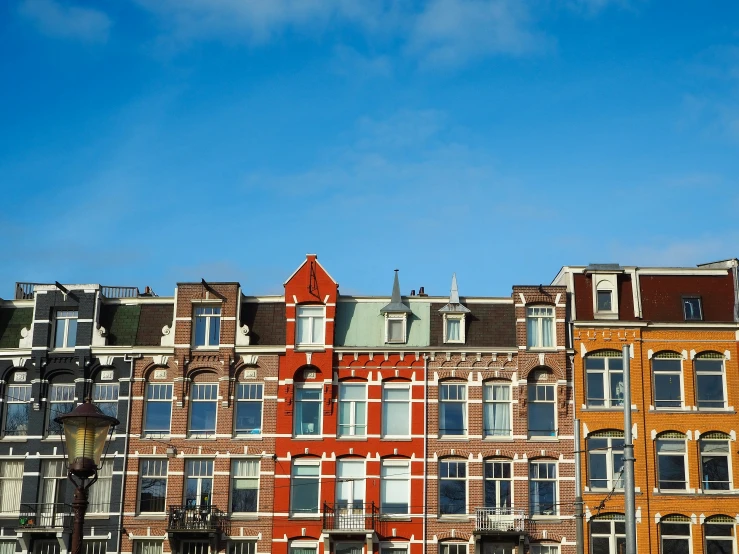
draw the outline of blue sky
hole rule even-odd
[[[423,285],[430,294],[448,294],[451,273],[457,272],[461,295],[509,295],[511,285],[549,283],[561,266],[611,261],[627,265],[688,265],[739,256],[739,3],[733,0],[707,2],[672,0],[195,0],[14,0],[0,3],[0,72],[0,184],[3,221],[0,296],[11,297],[14,281],[100,282],[111,285],[151,285],[158,294],[171,295],[176,282],[202,279],[239,281],[249,294],[281,293],[283,280],[313,251],[347,294],[390,294],[393,268],[399,268],[403,293]]]

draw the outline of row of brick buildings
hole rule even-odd
[[[585,553],[620,553],[623,540],[623,345],[629,346],[637,478],[637,540],[640,552],[737,553],[736,526],[739,509],[734,466],[739,393],[737,260],[690,268],[564,267],[550,286],[514,286],[506,297],[460,296],[454,277],[449,296],[401,295],[397,271],[388,297],[346,295],[312,254],[284,283],[284,296],[252,296],[237,283],[179,283],[172,298],[125,287],[18,283],[14,299],[0,301],[0,385],[2,433],[0,440],[0,553],[65,554],[69,539],[71,488],[67,483],[61,439],[54,418],[88,397],[119,421],[91,494],[85,530],[85,553],[278,554],[576,554],[579,543]],[[578,535],[575,499],[583,498],[582,536]],[[576,491],[578,466],[583,490]],[[575,442],[577,420],[582,441]]]

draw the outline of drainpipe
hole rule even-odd
[[[632,429],[630,369],[630,345],[624,345],[622,350],[623,360],[624,390],[624,481],[625,507],[625,554],[637,554],[636,545],[635,493],[634,464],[634,447],[632,437]]]
[[[123,525],[124,501],[124,496],[126,479],[128,456],[128,452],[131,429],[132,403],[134,378],[134,366],[135,360],[141,358],[141,354],[129,356],[129,379],[128,410],[124,443],[123,470],[121,478],[121,492],[119,512],[118,537],[117,547],[120,549],[122,543]],[[124,355],[124,361],[127,359]]]
[[[422,526],[423,524],[423,554],[427,553],[427,509],[428,489],[427,485],[428,465],[428,376],[428,354],[423,354],[424,364],[424,447],[423,486],[424,490],[423,513]]]
[[[576,529],[576,554],[584,554],[584,532],[583,509],[582,487],[581,476],[580,419],[575,419],[574,437],[575,447],[574,451],[575,457],[575,507]]]

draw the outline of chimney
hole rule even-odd
[[[412,297],[416,295],[416,293],[415,289],[412,289],[410,293],[411,298]]]
[[[418,296],[423,297],[429,296],[425,293],[424,287],[422,285],[419,289],[419,291]]]

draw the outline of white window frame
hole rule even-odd
[[[498,381],[488,381],[483,384],[483,437],[487,439],[512,438],[513,434],[513,413],[512,384]],[[485,422],[487,409],[499,404],[504,404],[508,405],[508,425],[507,429],[500,429],[506,433],[491,432],[498,429],[487,429]],[[501,399],[495,398],[495,388],[500,388],[507,391],[507,399]]]
[[[114,468],[114,459],[109,459],[101,461],[101,466],[97,473],[98,477],[94,487],[89,490],[89,501],[87,513],[92,514],[103,514],[110,513]]]
[[[657,355],[652,358],[650,366],[651,373],[654,408],[657,410],[679,410],[685,407],[684,369],[682,357],[668,356],[663,356]],[[666,403],[676,403],[676,400],[668,400],[660,399],[659,401],[662,405],[658,405],[656,379],[657,374],[664,376],[679,376],[679,384],[680,396],[679,405],[672,406],[664,405]],[[655,371],[655,360],[659,364],[661,360],[679,361],[680,367],[679,371],[672,369]]]
[[[723,356],[712,357],[710,353],[704,353],[693,358],[693,364],[695,380],[695,405],[698,410],[703,411],[714,411],[726,409],[728,400],[727,391],[725,359]],[[716,376],[721,375],[723,399],[721,405],[703,406],[700,405],[701,401],[699,397],[700,388],[699,385],[699,375]],[[720,366],[720,370],[703,369],[699,370],[698,366],[702,362],[710,361]],[[709,402],[718,403],[715,401],[707,401]]]
[[[380,496],[380,507],[382,516],[388,518],[405,518],[412,512],[411,503],[411,462],[408,460],[390,460],[381,460],[381,466],[380,481],[381,485]],[[382,508],[385,500],[383,491],[390,486],[395,491],[399,490],[400,485],[405,487],[405,498],[407,501],[408,509],[406,513],[383,513]],[[403,468],[407,471],[401,473],[388,475],[386,473],[389,467]]]
[[[662,518],[659,523],[658,527],[659,545],[659,550],[660,554],[671,554],[672,550],[664,548],[664,539],[673,540],[678,540],[687,541],[689,547],[689,551],[692,552],[693,541],[692,540],[692,523],[688,517],[685,521],[677,520],[671,520],[669,515],[667,518]],[[667,535],[662,532],[662,524],[670,524],[687,526],[689,532],[688,535]]]
[[[294,391],[295,396],[293,414],[293,435],[297,437],[301,436],[312,437],[318,437],[322,436],[323,411],[323,385],[319,384],[305,383],[295,384]],[[299,403],[314,403],[318,405],[318,415],[317,422],[312,422],[298,421],[298,412],[300,411],[302,417],[302,407],[299,411],[298,406]],[[306,390],[319,390],[319,399],[298,399],[299,391]],[[303,432],[304,426],[307,430],[309,425],[317,426],[314,432]],[[300,422],[300,427],[297,426]]]
[[[732,455],[731,437],[722,433],[705,433],[699,437],[698,443],[699,457],[699,469],[700,485],[703,493],[726,493],[733,490],[733,480]],[[715,489],[705,488],[705,478],[703,457],[717,457],[721,456],[726,458],[728,478],[728,488],[722,489]],[[708,453],[704,453],[703,448],[704,444],[720,444],[725,445],[725,452],[718,451]]]
[[[682,297],[681,301],[683,309],[684,321],[703,321],[704,314],[703,316],[702,297],[695,295],[687,295]],[[688,306],[691,305],[691,312],[692,310],[692,306],[689,301],[694,301],[692,300],[697,300],[698,312],[698,317],[689,317],[688,310]]]
[[[144,413],[142,435],[147,436],[168,436],[171,432],[172,417],[173,383],[146,382],[144,401]],[[156,403],[158,402],[169,403],[170,407],[169,425],[167,430],[150,430],[146,428],[149,407],[149,403]],[[156,398],[150,398],[150,391],[157,391]],[[165,393],[162,395],[162,390]]]
[[[495,506],[484,505],[485,508],[494,508],[499,509],[512,508],[514,505],[514,472],[512,460],[501,458],[492,458],[484,460],[483,469],[483,504],[486,504],[487,495],[485,491],[487,482],[494,482],[499,484],[496,487],[496,493]],[[507,504],[501,501],[501,488],[499,483],[508,482],[510,491],[509,500]],[[496,466],[500,467],[500,477],[495,476],[496,470]],[[487,467],[491,468],[492,477],[487,477]],[[507,468],[508,477],[505,477],[505,469]]]
[[[439,554],[468,554],[468,543],[454,542],[443,542],[439,544]]]
[[[614,440],[624,442],[624,436],[623,432],[603,431],[605,432],[595,432],[588,435],[586,444],[587,448],[588,462],[587,481],[589,489],[593,491],[602,490],[623,490],[624,478],[620,468],[615,467],[614,455],[620,453],[623,458],[624,451],[624,447],[617,448],[613,446]],[[592,486],[592,468],[591,455],[604,455],[606,463],[606,487]],[[590,440],[599,440],[606,441],[607,446],[604,450],[590,448]],[[617,482],[616,477],[621,474]]]
[[[454,381],[439,383],[438,389],[439,393],[438,403],[439,411],[438,424],[440,437],[466,437],[468,434],[468,403],[467,384],[462,382]],[[461,430],[453,429],[449,429],[446,424],[445,412],[448,406],[462,404],[463,427]],[[462,397],[460,399],[460,392]],[[444,425],[442,428],[442,421]]]
[[[12,513],[19,513],[21,504],[23,483],[24,459],[14,460],[5,459],[0,461],[0,512],[5,514]],[[12,464],[12,470],[9,468]]]
[[[539,544],[535,543],[530,545],[529,554],[559,554],[560,550],[559,545],[553,544]]]
[[[466,314],[462,313],[443,313],[443,333],[444,343],[449,344],[461,344],[465,343],[466,339],[465,322],[466,324]],[[449,337],[449,322],[452,321],[458,322],[459,328],[459,338],[453,339]]]
[[[462,516],[466,517],[469,511],[469,492],[468,488],[469,480],[468,467],[465,460],[454,458],[448,458],[439,460],[438,488],[439,494],[438,504],[440,516],[448,516],[455,517]],[[461,512],[452,511],[450,512],[442,512],[442,504],[441,495],[442,485],[443,481],[460,482],[464,483],[464,506]],[[460,468],[463,468],[463,475],[460,476]],[[446,473],[446,477],[441,476]]]
[[[236,408],[234,411],[234,434],[238,436],[262,435],[263,431],[262,427],[264,418],[264,383],[242,382],[237,383]],[[258,425],[250,430],[244,429],[240,429],[238,425],[238,411],[240,405],[244,405],[257,402],[260,406],[260,415]]]
[[[192,339],[192,344],[195,349],[214,349],[220,347],[220,338],[222,310],[221,305],[200,305],[194,307],[193,312]],[[204,331],[204,341],[202,345],[197,343],[197,320],[203,320],[205,326]],[[218,337],[217,342],[211,342],[211,327],[216,319],[218,320]]]
[[[47,435],[52,436],[60,435],[63,433],[61,425],[54,422],[54,419],[67,412],[63,412],[56,406],[64,404],[72,404],[70,411],[74,409],[77,401],[76,394],[76,387],[74,383],[53,383],[49,385],[47,429]],[[61,431],[58,433],[54,433],[55,428]]]
[[[54,324],[52,332],[53,350],[70,350],[75,348],[76,344],[71,344],[70,345],[69,329],[70,323],[73,319],[77,324],[79,317],[79,311],[75,310],[57,309],[54,314]],[[62,343],[60,346],[57,342],[57,332],[60,325],[64,326]],[[76,343],[77,331],[77,327],[74,334],[75,342]]]
[[[231,467],[231,477],[229,501],[229,512],[233,514],[251,514],[259,512],[261,477],[261,464],[259,458],[232,458]],[[233,510],[233,496],[234,490],[238,481],[252,482],[256,481],[256,489],[257,493],[256,508],[254,511],[238,511]],[[256,467],[256,471],[254,475],[241,474],[236,473],[249,473],[249,471],[238,471],[242,467],[252,468]],[[245,464],[243,467],[241,464]]]
[[[326,325],[326,310],[324,305],[307,304],[296,306],[295,335],[295,345],[299,347],[321,347],[325,346]],[[304,337],[305,340],[301,340],[300,333],[301,321],[308,320],[309,337]],[[320,337],[315,336],[317,328],[320,328]]]
[[[595,537],[601,539],[607,538],[609,545],[609,552],[618,552],[618,538],[625,538],[625,528],[622,532],[618,532],[616,528],[617,524],[620,524],[620,527],[625,527],[625,517],[621,514],[614,514],[609,517],[604,517],[592,518],[589,523],[589,536],[591,544],[593,543],[593,538]],[[609,524],[609,532],[608,534],[601,532],[593,532],[592,525],[595,524]]]
[[[407,313],[385,313],[385,343],[394,344],[405,344],[407,341]],[[401,331],[401,339],[392,339],[391,337],[390,328],[391,324],[394,324],[400,321]]]
[[[657,478],[656,483],[657,487],[660,492],[687,491],[690,487],[689,481],[690,475],[689,465],[687,453],[687,436],[673,432],[667,432],[657,436],[654,443],[655,445],[657,461],[656,467],[657,473]],[[660,443],[665,442],[676,443],[681,442],[683,446],[682,452],[684,473],[684,487],[681,488],[661,487],[662,479],[660,475],[660,456],[668,456],[677,457],[680,455],[676,450],[675,453],[660,453]],[[676,435],[682,435],[680,438]],[[670,481],[674,483],[679,481]]]
[[[101,410],[105,414],[117,418],[118,411],[119,383],[109,383],[94,383],[93,388],[93,401]],[[102,409],[102,408],[108,405],[115,406],[115,414],[112,409],[107,411]]]
[[[183,503],[186,508],[194,508],[203,505],[204,485],[210,479],[210,493],[207,504],[209,506],[213,506],[213,498],[215,478],[215,459],[190,458],[185,460],[185,469],[183,493]],[[187,482],[190,478],[196,481],[196,494],[194,506],[188,505],[188,497]]]
[[[215,437],[217,430],[218,420],[219,382],[200,382],[191,384],[190,395],[190,407],[188,417],[188,438],[200,438]],[[192,411],[200,404],[207,404],[205,403],[213,404],[214,412],[214,420],[212,429],[196,430],[192,429]]]
[[[147,537],[133,537],[133,554],[162,554],[163,550],[163,545],[164,539],[151,539]]]
[[[299,549],[304,550],[310,549],[316,554],[318,554],[318,543],[314,541],[293,541],[289,543],[288,554],[295,554],[295,550]]]
[[[621,369],[611,368],[611,360],[617,360],[622,361],[621,355],[598,355],[595,353],[584,357],[585,380],[586,388],[586,404],[588,408],[605,409],[623,409],[623,389],[621,399],[611,397],[611,380],[613,376],[621,374],[621,386],[623,386],[623,363]],[[603,389],[605,398],[592,398],[590,395],[589,379],[591,375],[599,375]],[[603,360],[604,369],[588,367],[589,362],[591,364],[596,360]]]
[[[107,554],[107,539],[97,539],[87,538],[83,540],[83,546],[84,554]]]
[[[322,480],[321,471],[321,461],[314,458],[299,458],[292,461],[290,484],[290,516],[297,517],[305,516],[310,517],[320,514],[322,507],[320,503],[321,497],[321,484]],[[294,488],[301,485],[300,481],[303,477],[295,475],[295,469],[297,466],[307,466],[317,468],[317,475],[309,477],[317,481],[317,491],[315,500],[316,510],[309,512],[298,512],[294,510],[293,501]]]
[[[365,514],[364,505],[366,501],[366,460],[357,458],[343,458],[336,461],[336,471],[335,504],[337,510],[344,510],[350,514]],[[339,483],[342,481],[350,483],[349,487],[351,499],[339,499],[340,489]],[[358,474],[361,477],[352,477],[353,471],[344,471],[351,466],[355,468],[362,467]],[[339,504],[344,501],[348,502],[345,508],[339,508]],[[357,499],[356,496],[361,496],[361,499]]]
[[[28,427],[30,423],[31,394],[32,390],[31,385],[9,384],[6,387],[5,404],[2,435],[10,437],[17,436],[27,436],[29,431]],[[12,406],[20,405],[26,409],[26,419],[25,424],[22,429],[19,429],[12,433],[8,432],[8,425],[9,407]]]
[[[139,463],[138,488],[136,500],[136,514],[159,514],[166,513],[167,507],[168,477],[168,460],[160,458],[140,458]],[[141,503],[142,483],[144,479],[149,479],[164,480],[164,499],[162,511],[148,512],[141,510]],[[158,469],[159,473],[152,471],[150,475],[148,470],[145,475],[144,467],[145,463],[147,468]]]
[[[367,387],[367,383],[349,382],[339,382],[339,408],[337,416],[337,433],[339,437],[363,437],[367,436],[368,412]],[[361,389],[362,391],[361,398],[351,399],[344,398],[348,389]],[[357,410],[360,405],[364,405],[364,423],[357,423]],[[341,423],[341,419],[342,409],[345,405],[349,418],[349,423]]]
[[[704,552],[708,552],[708,540],[728,543],[729,541],[731,544],[731,553],[737,553],[736,534],[736,523],[735,518],[726,516],[718,516],[713,516],[705,519],[703,524],[704,548]],[[707,529],[706,525],[714,525],[731,526],[732,528],[731,536],[721,535],[709,535]]]
[[[238,539],[235,537],[230,537],[227,552],[230,554],[257,554],[257,539]]]
[[[412,432],[412,388],[410,384],[402,383],[383,383],[382,388],[382,438],[403,437],[409,437]],[[387,411],[388,404],[399,403],[407,402],[408,408],[407,433],[399,434],[391,434],[387,432],[388,430],[389,417]],[[408,394],[407,400],[393,399],[388,399],[385,392],[391,390],[406,390]]]
[[[533,508],[534,496],[529,488],[529,501],[530,517],[535,518],[540,518],[557,517],[559,514],[559,500],[560,496],[559,489],[559,470],[557,461],[549,459],[536,459],[529,462],[529,479],[530,487],[533,482],[554,482],[553,492],[554,492],[552,501],[553,509],[551,514],[547,514],[533,513],[536,511]],[[541,477],[541,467],[546,465],[546,474],[544,478]],[[552,466],[554,470],[554,477],[549,477],[549,466]],[[537,468],[536,472],[532,471],[535,466]],[[535,477],[533,473],[537,474]]]
[[[526,324],[527,348],[531,350],[554,350],[557,346],[557,336],[556,313],[554,306],[542,305],[537,305],[533,306],[527,306],[526,311]],[[552,330],[552,344],[545,344],[544,335],[544,320],[551,320]],[[530,321],[536,326],[537,330],[534,336],[539,340],[533,341],[534,337],[530,332]]]
[[[380,543],[380,554],[408,554],[408,543],[397,544],[399,543]]]
[[[539,382],[530,382],[527,386],[527,401],[528,405],[527,416],[527,430],[529,438],[544,439],[555,439],[558,435],[558,417],[557,400],[558,388],[555,383]],[[551,404],[553,413],[553,429],[550,434],[543,434],[544,429],[531,429],[531,403],[538,404]],[[547,400],[545,391],[543,399],[539,399],[539,394],[542,389],[552,391],[552,400]],[[534,399],[530,398],[532,389],[534,390]]]

